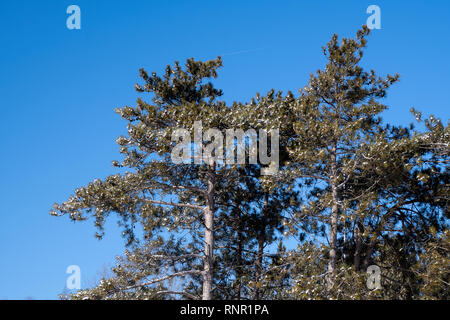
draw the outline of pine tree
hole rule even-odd
[[[153,73],[150,77],[143,69],[139,72],[145,84],[136,86],[137,92],[152,93],[152,105],[138,98],[136,107],[127,106],[116,111],[128,122],[128,137],[119,137],[117,141],[125,158],[121,163],[114,161],[115,166],[133,170],[122,175],[117,174],[94,182],[75,191],[75,195],[62,204],[55,204],[52,215],[69,215],[72,220],[83,220],[91,216],[99,230],[98,237],[101,238],[105,219],[113,212],[118,213],[129,245],[134,245],[134,251],[125,255],[128,260],[132,257],[143,264],[148,263],[137,258],[140,249],[148,253],[144,256],[153,266],[134,279],[132,272],[124,273],[102,284],[116,283],[115,292],[110,288],[104,297],[122,297],[119,292],[130,298],[133,291],[138,297],[145,288],[151,297],[171,292],[191,298],[200,296],[204,299],[240,297],[242,291],[248,298],[252,291],[254,297],[258,297],[258,290],[248,285],[249,281],[256,285],[263,275],[265,248],[276,239],[276,233],[281,231],[282,211],[292,204],[293,193],[280,188],[269,190],[264,187],[264,178],[260,173],[269,165],[253,164],[237,164],[225,165],[220,161],[218,149],[211,149],[202,137],[200,145],[195,141],[199,120],[204,129],[214,128],[225,137],[228,128],[251,129],[244,107],[236,104],[230,108],[217,99],[223,93],[204,81],[208,78],[216,76],[216,69],[222,65],[220,59],[200,63],[189,58],[184,71],[177,62],[173,67],[168,66],[162,78]],[[174,163],[172,156],[174,148],[173,134],[176,129],[183,129],[195,140],[181,145],[194,154],[194,162]],[[176,278],[184,278],[184,291],[169,290],[163,285]],[[143,227],[145,238],[144,246],[137,241],[135,229],[136,224]],[[240,283],[236,293],[229,289],[232,278]],[[247,147],[246,156],[255,145],[250,143]],[[271,128],[260,124],[254,130]],[[183,238],[175,234],[187,233]],[[159,290],[153,289],[155,285],[161,286]],[[225,155],[231,151],[223,148]],[[211,157],[204,155],[208,149]],[[104,292],[101,284],[97,289]],[[131,281],[134,285],[124,286]],[[261,144],[258,137],[256,143]]]
[[[328,274],[329,286],[333,288],[338,256],[338,230],[347,218],[348,199],[343,198],[344,190],[348,188],[351,180],[356,181],[360,171],[364,171],[365,162],[364,155],[364,145],[371,143],[375,140],[380,121],[377,117],[386,107],[376,100],[386,95],[386,90],[398,80],[398,75],[388,76],[384,79],[377,77],[374,71],[366,72],[360,65],[366,43],[366,37],[370,31],[367,27],[363,26],[354,39],[343,38],[340,44],[336,34],[322,51],[328,60],[324,69],[311,76],[308,85],[300,90],[300,96],[293,105],[298,119],[293,125],[296,133],[296,146],[292,149],[293,167],[292,171],[296,176],[319,185],[310,193],[311,203],[303,207],[301,214],[318,216],[325,224],[328,231],[329,251]],[[362,192],[358,197],[363,198],[366,193]]]
[[[223,64],[220,58],[205,62],[188,59],[184,70],[177,62],[173,67],[167,66],[164,76],[160,78],[155,72],[150,76],[142,68],[139,73],[145,84],[135,86],[138,92],[153,94],[151,105],[138,98],[136,107],[127,106],[116,110],[128,123],[128,137],[121,136],[117,140],[125,157],[123,161],[112,163],[118,167],[126,167],[133,170],[122,175],[117,174],[108,177],[102,181],[96,180],[85,187],[79,188],[69,200],[59,205],[55,204],[52,214],[59,215],[68,214],[72,220],[83,220],[90,216],[95,217],[95,224],[100,230],[98,237],[102,236],[104,221],[111,212],[118,213],[124,230],[123,234],[131,245],[136,239],[134,230],[135,223],[140,223],[143,227],[147,241],[151,241],[151,245],[158,247],[153,252],[162,265],[164,260],[175,261],[194,259],[185,263],[171,264],[172,272],[160,278],[160,282],[175,277],[202,277],[202,299],[211,299],[213,268],[214,242],[214,222],[216,211],[216,185],[224,171],[223,167],[219,169],[213,155],[198,163],[174,163],[171,154],[174,143],[172,136],[176,129],[185,129],[191,137],[194,133],[194,123],[201,120],[206,128],[225,128],[223,121],[227,110],[225,103],[216,100],[223,93],[204,80],[217,77],[216,69]],[[167,228],[168,232],[188,232],[189,236],[183,240],[188,243],[183,246],[170,242],[162,241],[162,232]],[[205,142],[201,137],[200,146],[196,146],[196,150],[204,150]],[[191,149],[190,143],[187,148]]]
[[[383,124],[380,115],[387,107],[379,102],[400,76],[377,77],[374,71],[366,71],[360,66],[369,31],[364,25],[353,40],[334,35],[323,51],[327,61],[325,68],[312,75],[298,97],[271,90],[264,96],[258,95],[248,103],[235,102],[230,106],[219,100],[222,94],[208,79],[216,77],[222,62],[220,58],[204,62],[188,59],[184,68],[177,63],[167,67],[163,76],[139,70],[143,83],[134,86],[139,93],[151,95],[151,104],[138,99],[135,107],[126,106],[116,110],[128,124],[128,135],[116,139],[125,158],[112,164],[127,172],[109,176],[80,188],[65,202],[53,205],[52,215],[67,215],[75,221],[93,218],[101,239],[105,221],[113,213],[117,214],[128,248],[112,269],[112,276],[103,278],[97,286],[71,295],[72,299],[308,299],[444,299],[448,297],[449,128],[433,116],[425,120],[426,131]],[[278,147],[278,161],[261,162],[261,152],[257,163],[226,163],[220,155],[238,157],[234,153],[236,146],[221,145],[229,129],[259,132],[272,137],[279,133],[279,139],[266,144],[261,135],[254,134],[239,143],[248,159],[256,147],[268,156]],[[366,285],[366,270],[371,263],[381,267],[383,289],[369,290]],[[297,250],[286,250],[284,243],[291,235],[299,241]],[[417,120],[422,121],[420,112],[412,110]],[[174,156],[181,156],[182,161],[175,161]]]

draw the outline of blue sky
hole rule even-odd
[[[309,74],[324,66],[321,48],[335,32],[343,36],[353,36],[367,18],[366,8],[373,3],[381,8],[381,30],[375,30],[370,37],[363,65],[376,70],[380,75],[399,72],[402,80],[391,89],[385,102],[390,108],[383,115],[385,120],[395,124],[407,124],[413,120],[409,113],[411,107],[447,120],[449,116],[448,84],[450,40],[448,21],[450,1],[361,1],[302,1],[233,1],[85,1],[81,0],[27,1],[16,0],[0,2],[0,111],[1,148],[0,213],[1,222],[0,243],[0,299],[55,299],[65,286],[67,277],[66,268],[73,264],[81,266],[82,286],[93,284],[105,264],[111,264],[115,255],[123,253],[124,245],[114,221],[107,223],[105,240],[99,241],[94,238],[95,230],[91,221],[74,224],[66,218],[51,217],[48,212],[54,202],[64,201],[78,187],[115,172],[111,165],[112,160],[121,159],[114,139],[125,132],[126,124],[113,112],[114,108],[134,104],[138,96],[133,87],[138,80],[138,68],[161,72],[167,64],[193,57],[197,59],[211,59],[221,54],[225,63],[215,84],[224,90],[226,101],[248,101],[257,92],[264,93],[272,88],[295,91],[306,84]],[[76,3],[81,9],[81,30],[69,30],[66,26],[66,7]]]

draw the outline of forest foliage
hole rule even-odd
[[[372,70],[366,70],[360,65],[370,31],[364,25],[354,38],[340,38],[335,34],[323,49],[326,65],[315,73],[297,94],[272,90],[265,95],[256,94],[250,102],[234,102],[231,106],[221,100],[222,92],[212,82],[222,64],[221,57],[208,61],[187,60],[183,67],[177,61],[161,75],[140,70],[141,83],[134,85],[137,91],[149,97],[147,102],[139,98],[136,105],[115,110],[127,122],[128,134],[117,139],[123,159],[112,164],[125,171],[76,189],[66,202],[54,205],[51,214],[58,216],[66,215],[73,221],[92,219],[101,239],[105,221],[115,215],[128,247],[107,276],[93,286],[69,295],[74,299],[448,299],[450,286],[449,197],[449,125],[434,116],[424,119],[419,111],[411,109],[413,117],[423,130],[384,123],[380,116],[387,107],[382,102],[390,87],[400,80],[398,74],[381,77]],[[264,164],[224,164],[214,157],[216,150],[202,163],[173,163],[171,155],[175,142],[171,137],[176,129],[186,129],[193,138],[195,121],[201,121],[203,128],[216,128],[225,135],[227,128],[279,130],[279,161],[277,174],[263,175]],[[368,285],[368,268],[374,265],[380,268],[380,287],[372,289]],[[192,149],[194,153],[208,148],[207,140]],[[258,146],[270,148],[258,139]]]

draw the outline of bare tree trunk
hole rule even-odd
[[[377,240],[377,238],[375,238],[371,240],[366,251],[365,257],[364,259],[362,271],[368,270],[367,269],[371,260],[372,256]]]
[[[330,247],[328,267],[328,284],[329,288],[333,287],[334,285],[336,271],[337,251],[337,241],[338,219],[338,213],[339,209],[338,204],[337,172],[336,157],[336,149],[337,147],[335,143],[332,149],[332,157],[331,176],[332,202],[332,208],[330,226],[329,236],[330,240]]]
[[[238,228],[237,259],[236,275],[238,284],[237,291],[237,300],[241,300],[242,281],[243,259],[242,255],[243,253],[243,230],[241,213],[239,210],[239,218],[238,223],[239,227]]]
[[[258,242],[257,265],[257,272],[256,279],[257,287],[255,288],[254,299],[259,301],[260,297],[260,291],[259,286],[262,280],[263,266],[264,246],[266,239],[265,240],[266,224],[266,212],[268,204],[268,195],[266,192],[264,200],[264,205],[262,211],[261,221],[260,228],[258,236]]]
[[[215,198],[214,190],[215,188],[215,166],[213,163],[208,170],[207,202],[207,206],[204,211],[205,229],[205,233],[204,237],[205,243],[205,254],[203,276],[203,283],[202,300],[211,300],[212,298],[213,263],[214,235],[214,226]]]
[[[260,234],[258,237],[258,249],[256,265],[257,269],[256,274],[256,286],[254,294],[254,300],[259,300],[260,298],[260,291],[259,287],[262,280],[262,270],[264,246],[264,236]]]
[[[360,271],[361,259],[362,239],[363,226],[361,222],[359,221],[357,222],[356,235],[356,240],[354,258],[354,266],[356,271]]]

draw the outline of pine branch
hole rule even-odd
[[[178,272],[159,278],[148,281],[141,284],[137,284],[132,286],[126,287],[125,290],[133,289],[134,288],[141,287],[157,283],[170,279],[175,277],[188,275],[193,274],[200,274],[203,272],[199,270],[188,270],[186,271],[182,271]]]
[[[174,294],[183,295],[193,300],[199,300],[200,297],[196,296],[186,292],[177,291],[173,291],[165,290],[163,291],[159,291],[155,293],[158,294]]]
[[[167,205],[178,207],[183,207],[200,210],[205,210],[205,207],[204,207],[197,205],[180,203],[176,203],[168,201],[164,201],[156,200],[146,199],[146,201],[154,204]]]

